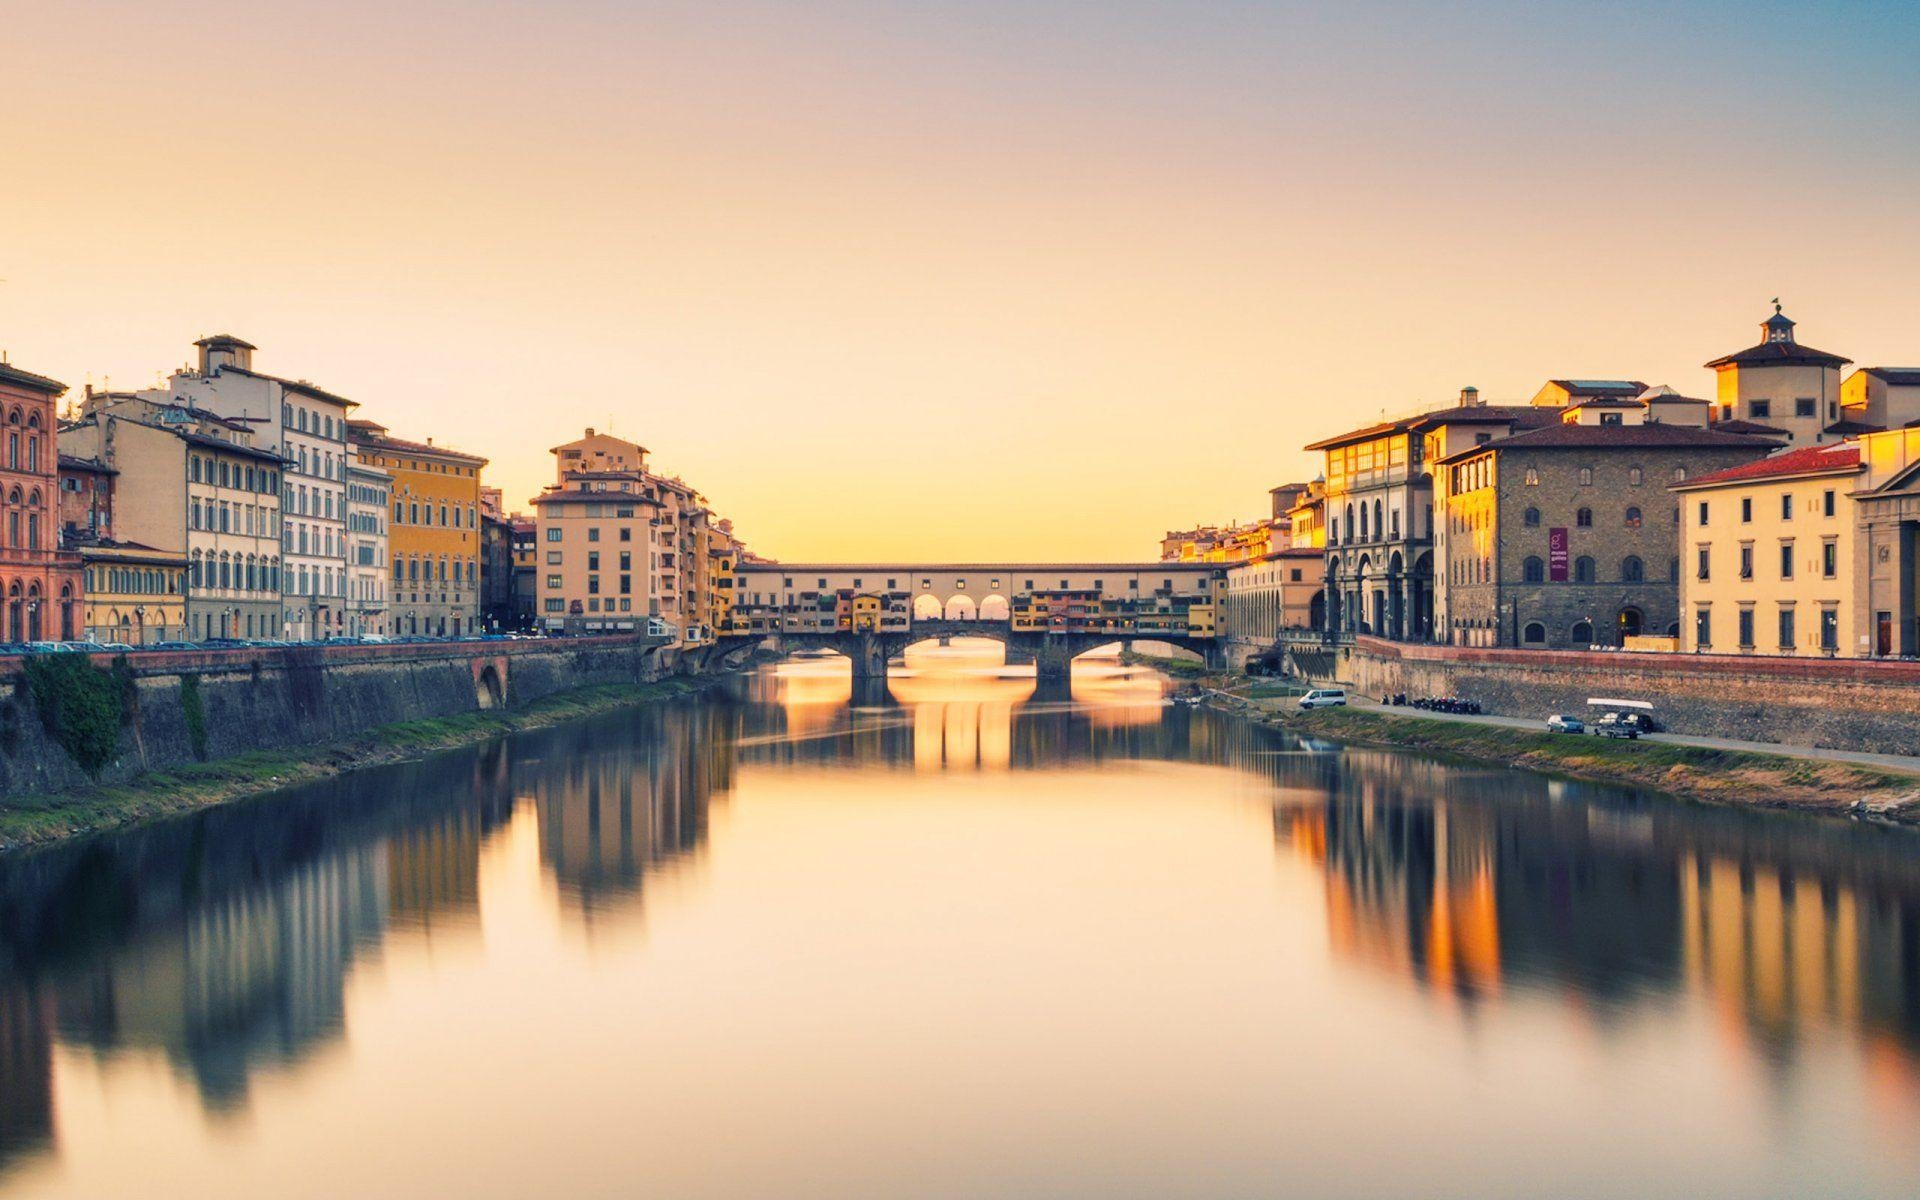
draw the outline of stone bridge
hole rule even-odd
[[[855,679],[885,678],[889,661],[901,657],[909,646],[926,641],[965,637],[997,641],[1007,648],[1007,662],[1017,664],[1033,663],[1039,681],[1065,681],[1070,675],[1072,660],[1088,651],[1118,643],[1130,648],[1135,641],[1164,644],[1196,653],[1211,667],[1222,668],[1225,651],[1220,640],[1149,631],[1076,631],[1060,632],[1015,630],[1009,621],[915,621],[905,630],[812,632],[792,631],[760,636],[722,637],[703,655],[696,656],[697,670],[757,647],[773,645],[785,653],[808,650],[830,650],[848,657]]]

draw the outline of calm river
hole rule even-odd
[[[1721,810],[1394,753],[1307,745],[1215,715],[1162,706],[1157,677],[1083,662],[1060,695],[952,650],[919,658],[880,695],[855,697],[830,664],[797,664],[744,681],[739,693],[623,714],[0,863],[0,1197],[579,1197],[1914,1196],[1920,1188],[1920,840],[1907,831]]]

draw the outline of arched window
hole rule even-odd
[[[1636,506],[1631,506],[1626,509],[1625,516],[1625,526],[1630,529],[1638,529],[1642,527],[1643,520],[1641,510]]]
[[[1373,521],[1374,535],[1376,539],[1385,537],[1385,527],[1382,515],[1382,501],[1376,500],[1373,506]]]
[[[1593,475],[1592,468],[1588,467],[1581,467],[1579,471],[1578,477],[1580,485],[1585,486],[1590,486],[1593,481]]]
[[[1583,620],[1573,626],[1571,632],[1571,640],[1575,646],[1589,646],[1593,641],[1593,630],[1590,623]]]
[[[1545,582],[1545,570],[1543,561],[1538,556],[1529,556],[1524,560],[1523,569],[1524,582],[1533,583]]]
[[[1574,581],[1580,583],[1591,583],[1595,582],[1596,575],[1594,559],[1588,556],[1580,556],[1575,560],[1574,573]]]
[[[1359,538],[1363,541],[1368,540],[1370,536],[1369,509],[1367,505],[1363,503],[1359,509]]]
[[[1535,507],[1529,506],[1524,511],[1523,522],[1526,527],[1532,528],[1540,526],[1541,516],[1540,511]]]
[[[1641,467],[1637,466],[1632,466],[1629,471],[1629,482],[1630,486],[1640,486],[1643,481],[1643,471]]]
[[[1590,508],[1582,507],[1577,510],[1576,517],[1576,526],[1584,528],[1591,527],[1593,523],[1592,512]]]
[[[1621,577],[1624,582],[1633,583],[1641,582],[1644,577],[1643,563],[1639,557],[1630,555],[1622,560]]]
[[[1538,622],[1530,622],[1523,629],[1523,642],[1530,644],[1539,644],[1545,641],[1545,626]]]
[[[1524,482],[1526,486],[1537,486],[1539,482],[1539,476],[1537,468],[1530,466],[1525,469],[1524,478]]]

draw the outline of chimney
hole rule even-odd
[[[1459,400],[1459,407],[1476,407],[1482,405],[1478,388],[1470,385],[1461,389]]]

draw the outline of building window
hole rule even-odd
[[[1529,583],[1540,583],[1545,581],[1545,570],[1543,561],[1538,556],[1529,556],[1524,560],[1523,569],[1523,581]]]
[[[1818,412],[1816,400],[1812,398],[1796,398],[1795,403],[1795,416],[1801,418],[1814,418]]]
[[[1697,547],[1697,571],[1696,578],[1703,581],[1710,580],[1710,545],[1702,544]]]
[[[1630,486],[1641,486],[1643,479],[1643,471],[1641,467],[1635,466],[1630,468],[1629,473],[1629,482]]]
[[[1709,509],[1708,502],[1703,500],[1698,503],[1698,515],[1697,524],[1704,527],[1709,523]]]
[[[1695,635],[1696,647],[1702,651],[1711,648],[1711,625],[1710,606],[1702,605],[1696,610],[1695,627]]]
[[[562,552],[558,551],[548,551],[546,558],[547,565],[552,566],[556,566],[562,564]]]
[[[1749,607],[1742,607],[1738,613],[1738,646],[1743,649],[1752,649],[1754,645],[1754,610]]]
[[[1752,519],[1753,506],[1751,497],[1743,497],[1741,500],[1741,516],[1740,518],[1742,523],[1751,523]]]
[[[1628,556],[1622,560],[1621,575],[1623,582],[1636,583],[1643,581],[1644,570],[1642,560],[1636,556]]]
[[[1781,520],[1790,521],[1793,517],[1793,498],[1791,493],[1783,493],[1780,498],[1781,504]]]
[[[1752,543],[1742,543],[1740,546],[1739,563],[1740,561],[1739,577],[1744,580],[1753,579],[1753,548]]]
[[[1838,618],[1837,609],[1832,607],[1822,607],[1820,614],[1820,648],[1830,654],[1838,651]]]
[[[1580,486],[1590,486],[1593,481],[1593,472],[1591,467],[1582,467],[1579,470],[1578,479]]]
[[[1626,509],[1625,516],[1625,527],[1631,529],[1638,529],[1642,527],[1643,521],[1641,510],[1636,506],[1631,506]]]
[[[1779,611],[1778,622],[1779,649],[1790,652],[1795,646],[1795,609],[1784,605]]]
[[[1538,622],[1530,622],[1523,628],[1523,641],[1528,644],[1539,644],[1545,641],[1545,626]]]
[[[1596,577],[1595,560],[1588,556],[1581,556],[1576,559],[1574,575],[1576,583],[1594,583]]]
[[[1541,515],[1539,510],[1535,507],[1529,506],[1523,512],[1523,522],[1526,527],[1532,528],[1540,526]]]
[[[1582,507],[1577,510],[1576,515],[1576,526],[1583,528],[1591,527],[1593,523],[1592,512],[1589,508]]]
[[[1783,540],[1780,545],[1780,577],[1784,580],[1791,580],[1794,576],[1794,564],[1793,555],[1794,543],[1790,540]]]
[[[1537,486],[1539,482],[1539,475],[1536,468],[1530,466],[1526,468],[1524,475],[1524,482],[1526,486]]]
[[[1683,466],[1676,466],[1672,471],[1671,477],[1674,482],[1682,482],[1686,480],[1687,476],[1687,469]]]
[[[548,574],[546,577],[546,585],[549,590],[560,590],[563,586],[562,576],[558,574]]]
[[[1570,634],[1570,639],[1573,645],[1581,647],[1589,647],[1593,642],[1593,629],[1590,623],[1583,620],[1573,625]]]
[[[1828,489],[1823,494],[1823,516],[1832,517],[1836,515],[1836,490]]]
[[[549,526],[545,534],[547,542],[560,542],[562,539],[562,529],[557,526]]]
[[[1751,419],[1760,420],[1769,418],[1771,414],[1770,401],[1765,399],[1750,400],[1749,414]]]
[[[1822,574],[1824,578],[1831,579],[1837,576],[1837,541],[1830,538],[1824,540],[1822,546]]]

